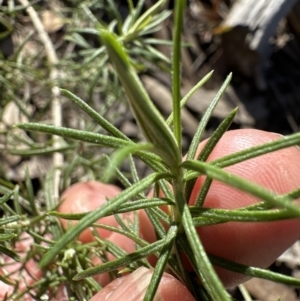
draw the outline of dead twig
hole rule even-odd
[[[34,26],[39,36],[39,37],[45,48],[46,55],[50,66],[50,78],[54,83],[59,78],[60,74],[59,70],[56,67],[59,61],[54,47],[52,42],[43,25],[39,16],[35,10],[30,4],[27,0],[18,0],[21,4],[27,7],[26,10],[31,19]],[[53,84],[52,89],[52,100],[51,107],[53,124],[56,126],[62,126],[62,113],[61,96],[60,92],[59,87]],[[53,195],[54,199],[59,199],[59,186],[61,173],[60,168],[63,163],[63,155],[60,153],[54,153],[52,159],[53,157],[53,166],[55,170],[54,177],[54,187]],[[59,147],[61,143],[61,139],[57,137],[54,137],[53,147]]]

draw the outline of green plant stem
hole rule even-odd
[[[184,195],[184,190],[183,173],[183,169],[180,168],[178,171],[178,176],[173,182],[173,186],[176,205],[175,208],[174,218],[176,223],[183,226],[183,229],[179,227],[179,235],[182,234],[182,229],[186,235],[194,255],[194,260],[204,286],[215,301],[229,301],[231,300],[227,294],[221,282],[216,274],[200,240],[198,233],[196,231],[189,208]]]
[[[181,161],[181,157],[177,147],[175,137],[165,122],[161,114],[154,105],[131,64],[130,59],[125,51],[123,46],[111,32],[103,30],[100,34],[102,41],[106,47],[110,58],[114,65],[116,70],[127,96],[130,106],[139,126],[148,142],[152,143],[154,146],[153,152],[160,156],[171,170],[176,168]]]
[[[181,126],[181,110],[180,106],[181,92],[181,34],[183,21],[183,17],[186,4],[186,0],[176,0],[175,3],[175,10],[173,38],[173,46],[172,69],[172,93],[173,105],[174,127],[174,133],[179,149],[181,150],[182,139]]]

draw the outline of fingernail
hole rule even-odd
[[[288,138],[284,135],[277,133],[272,133],[283,139],[284,139]],[[300,146],[299,145],[295,145],[293,146],[297,148],[297,150],[300,150]]]
[[[138,269],[132,274],[133,278],[133,283],[136,283],[138,294],[138,299],[133,299],[129,301],[141,301],[143,300],[152,277],[153,273],[154,272],[144,267],[141,267]],[[163,301],[163,300],[160,294],[159,287],[153,300],[154,301]]]
[[[128,276],[126,278],[113,293],[109,297],[106,301],[117,301],[121,300],[132,301],[143,301],[146,291],[148,287],[153,273],[148,269],[144,267],[141,267]],[[155,296],[154,301],[163,301],[158,291]]]
[[[281,134],[274,132],[270,132],[270,133],[282,138],[285,138],[285,136]]]
[[[138,269],[133,273],[132,274],[133,283],[135,283],[139,292],[144,295],[144,294],[146,291],[151,279],[153,273],[148,269],[144,267],[141,267]]]

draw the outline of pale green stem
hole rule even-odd
[[[175,2],[174,32],[173,35],[173,41],[172,74],[172,89],[173,105],[174,127],[174,133],[179,149],[181,150],[182,141],[181,124],[181,108],[180,110],[181,89],[181,35],[183,20],[183,14],[186,3],[186,0],[179,0]]]

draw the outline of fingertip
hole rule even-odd
[[[142,266],[129,275],[115,280],[108,285],[92,298],[90,301],[98,301],[102,300],[109,301],[117,301],[121,300],[132,301],[142,301],[145,295],[146,291],[151,279],[153,272],[152,270],[149,270],[143,267]],[[171,301],[175,300],[188,301],[196,301],[191,294],[184,285],[171,275],[164,273],[158,288],[154,301]]]
[[[118,195],[121,191],[121,189],[114,185],[109,184],[105,184],[97,181],[89,181],[87,182],[83,182],[77,183],[71,186],[64,191],[61,196],[62,202],[58,209],[59,212],[64,213],[80,213],[89,212],[95,210],[107,202],[107,199],[110,199]],[[80,234],[78,239],[84,243],[90,242],[94,240],[94,236],[90,229],[86,229]],[[109,216],[102,218],[97,222],[113,226],[119,225],[113,216]],[[71,225],[75,225],[78,221],[69,221],[61,218],[60,220],[62,225],[65,229]],[[99,234],[102,238],[106,238],[112,233],[105,229],[96,228]]]
[[[274,260],[300,236],[300,223],[299,219],[285,221],[245,223],[230,222],[223,224],[198,228],[197,230],[207,252],[231,260],[248,265],[264,268],[269,266]],[[300,153],[298,148],[294,147],[284,149],[253,158],[225,168],[225,170],[277,193],[282,194],[287,193],[299,187],[300,173],[300,165],[296,163],[300,161]],[[209,161],[258,145],[280,139],[279,135],[262,131],[246,129],[226,132],[214,149],[208,159]],[[213,181],[205,200],[204,206],[209,208],[236,209],[261,201],[255,197],[217,181]],[[229,272],[218,268],[219,275],[226,286],[236,285],[246,280],[245,276]],[[196,184],[191,197],[191,203],[193,203],[199,190],[204,183],[205,177],[199,177]]]
[[[159,293],[161,297],[164,301],[171,301],[175,300],[188,301],[195,301],[195,299],[189,291],[186,286],[185,286],[174,277],[170,274],[164,273],[159,288]]]

